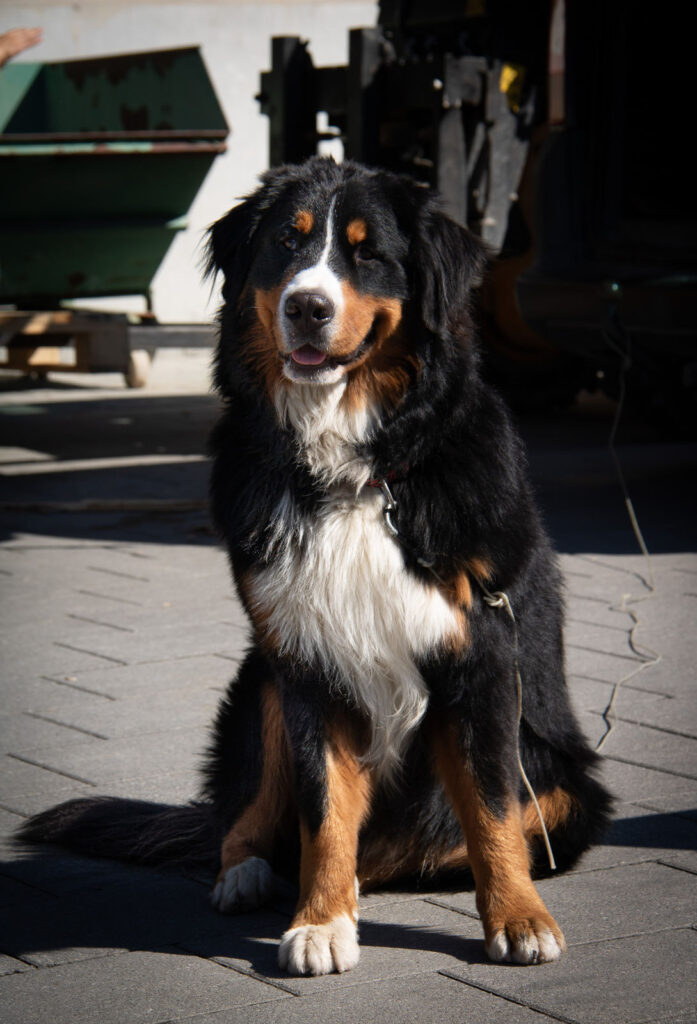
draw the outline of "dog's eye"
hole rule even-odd
[[[354,259],[359,263],[367,263],[375,261],[379,259],[378,255],[371,247],[364,243],[360,243],[354,250]]]
[[[290,251],[295,252],[298,247],[298,239],[293,233],[286,233],[280,237],[280,244]]]

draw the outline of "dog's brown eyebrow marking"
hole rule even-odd
[[[296,215],[294,223],[296,230],[305,235],[309,235],[314,225],[314,217],[311,211],[305,210],[301,210]]]
[[[361,218],[356,218],[349,223],[346,230],[347,238],[350,245],[354,246],[364,241],[367,237],[367,223]]]

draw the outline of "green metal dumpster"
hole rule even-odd
[[[28,309],[51,308],[66,299],[136,294],[147,295],[153,277],[186,214],[216,155],[224,151],[228,127],[197,47],[54,63],[10,63],[0,70],[0,302]]]

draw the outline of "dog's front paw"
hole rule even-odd
[[[275,892],[275,880],[269,864],[263,858],[251,857],[221,873],[213,889],[210,899],[213,906],[222,913],[237,913],[255,909],[267,903]]]
[[[360,956],[356,925],[347,914],[342,914],[326,924],[316,925],[303,925],[290,929],[283,935],[279,950],[279,965],[291,974],[298,975],[321,975],[335,972],[342,973],[356,966]]]
[[[505,961],[523,964],[532,964],[556,961],[560,958],[566,947],[564,936],[554,920],[549,914],[542,916],[531,916],[507,921],[501,926],[491,932],[486,942],[486,950],[490,959],[498,962]]]

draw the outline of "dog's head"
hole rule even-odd
[[[484,254],[480,243],[441,212],[432,193],[408,179],[348,162],[338,165],[331,160],[313,159],[302,165],[279,168],[265,175],[261,188],[212,227],[210,241],[210,268],[224,273],[221,349],[218,364],[218,386],[225,392],[225,378],[235,359],[255,368],[269,389],[301,382],[321,386],[382,371],[401,360],[417,367],[427,340],[458,337],[467,323],[468,294],[482,267]]]

